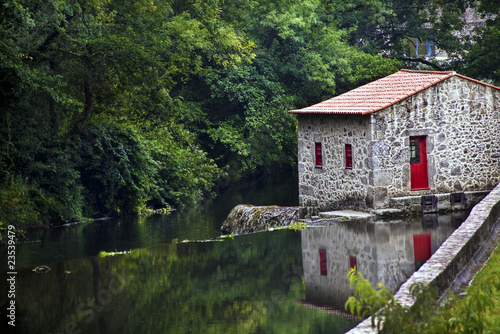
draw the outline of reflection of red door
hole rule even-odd
[[[326,251],[325,249],[321,249],[319,250],[320,262],[320,274],[326,276],[327,276],[327,264]]]
[[[411,185],[411,190],[418,190],[429,189],[428,184],[427,160],[426,149],[426,136],[420,136],[418,137],[410,137],[410,151]]]
[[[414,248],[414,260],[417,261],[427,261],[431,256],[431,234],[415,234],[414,236],[413,234]]]

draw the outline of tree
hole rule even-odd
[[[5,4],[2,8],[0,31],[2,57],[1,70],[3,77],[1,93],[8,103],[2,106],[2,151],[0,163],[2,167],[2,199],[15,207],[0,218],[2,222],[16,222],[15,212],[35,212],[35,218],[23,220],[27,225],[81,219],[83,213],[90,215],[108,213],[135,213],[148,203],[164,206],[196,203],[209,191],[220,170],[200,148],[198,140],[189,130],[190,116],[196,114],[181,102],[182,98],[171,98],[170,92],[204,70],[209,61],[222,68],[251,56],[251,48],[229,28],[220,24],[216,8],[217,2],[192,8],[193,15],[175,3],[142,0],[124,2],[108,0],[80,1],[59,0],[47,2],[24,0]],[[9,191],[16,188],[27,190],[19,192]]]
[[[496,85],[500,85],[500,58],[497,45],[500,45],[500,5],[497,1],[483,0],[479,2],[478,10],[485,21],[485,25],[476,27],[471,35],[465,36],[469,42],[464,49],[463,56],[463,60],[456,66],[460,71],[466,75],[476,78],[488,81]]]
[[[469,1],[449,2],[442,0],[361,0],[333,1],[317,0],[191,1],[129,0],[56,0],[50,1],[16,0],[4,3],[0,10],[0,97],[5,103],[0,104],[0,198],[8,205],[0,221],[49,222],[81,219],[83,215],[136,212],[148,205],[159,206],[194,204],[209,193],[214,183],[224,184],[254,173],[293,166],[296,160],[296,119],[286,111],[315,103],[394,72],[406,64],[415,67],[422,63],[435,68],[461,68],[464,73],[482,79],[497,80],[498,57],[493,46],[498,40],[497,16],[492,18],[471,37],[472,43],[460,44],[459,35],[451,33],[462,28],[460,17]],[[453,56],[449,63],[442,64],[408,55],[408,46],[414,38],[433,42]],[[496,1],[482,0],[478,8],[481,12],[498,13]]]
[[[369,55],[345,42],[345,33],[337,29],[334,23],[323,20],[328,13],[325,3],[319,0],[308,1],[237,1],[223,4],[221,14],[222,20],[232,26],[255,45],[255,59],[251,62],[204,74],[202,87],[207,87],[211,94],[200,102],[206,111],[206,128],[203,133],[208,151],[224,165],[231,165],[230,169],[238,178],[239,172],[248,173],[261,169],[269,170],[277,166],[290,164],[296,160],[296,120],[287,114],[287,110],[317,102],[349,89],[363,82],[387,75],[397,70],[398,62],[375,55]]]
[[[354,0],[342,3],[334,2],[329,8],[328,20],[336,23],[341,30],[346,31],[350,45],[359,45],[362,50],[370,54],[380,54],[387,57],[404,61],[410,66],[415,66],[419,64],[441,70],[444,66],[431,57],[430,60],[416,55],[410,51],[416,47],[415,40],[419,43],[430,42],[438,49],[447,51],[449,55],[454,55],[462,49],[459,37],[456,33],[462,29],[463,25],[461,18],[466,8],[467,1],[418,0],[414,1],[403,0],[379,1]]]

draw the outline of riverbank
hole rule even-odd
[[[500,240],[500,235],[497,235],[496,242],[496,246],[492,252],[492,254],[479,272],[475,276],[466,292],[467,294],[472,289],[481,287],[484,284],[491,282],[499,282],[500,274],[500,247],[497,245]],[[500,310],[500,290],[497,290],[492,294],[490,296],[494,306],[493,308],[483,314],[489,328],[500,329],[500,317],[498,317]]]

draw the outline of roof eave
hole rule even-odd
[[[500,90],[500,87],[495,86],[491,84],[486,83],[460,74],[454,74],[459,77],[476,83],[493,88],[499,90]]]

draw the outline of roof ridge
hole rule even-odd
[[[439,71],[421,70],[402,69],[399,70],[402,72],[416,73],[429,74],[456,74],[456,72],[454,71]]]
[[[458,73],[454,71],[437,71],[421,70],[401,69],[400,68],[400,72],[414,73],[429,74],[446,74],[452,76],[457,76],[464,79],[475,82],[476,83],[496,89],[500,89],[500,87],[496,86],[492,84],[488,83],[475,79],[469,77]]]
[[[439,83],[454,77],[472,81],[479,84],[500,90],[500,88],[459,74],[454,71],[434,71],[402,69],[385,77],[378,79],[336,96],[301,109],[289,110],[289,112],[299,114],[303,113],[314,114],[347,114],[366,115],[386,108],[392,105]]]

